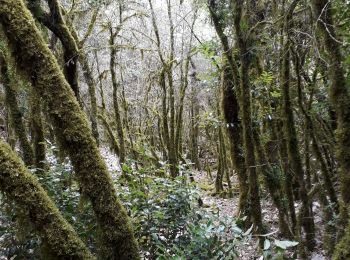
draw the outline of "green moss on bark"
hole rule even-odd
[[[312,1],[314,13],[318,23],[321,34],[323,38],[321,42],[328,54],[327,60],[330,65],[328,70],[331,81],[330,90],[330,101],[335,110],[337,119],[336,142],[336,154],[339,165],[340,188],[345,207],[349,208],[350,204],[350,192],[348,191],[350,183],[350,101],[349,84],[345,77],[345,70],[342,64],[343,58],[340,48],[341,46],[337,40],[337,36],[335,30],[331,10],[332,9],[331,2],[326,0],[314,0]]]
[[[83,194],[91,200],[101,234],[100,256],[104,259],[138,259],[139,255],[137,243],[133,235],[132,229],[126,212],[117,197],[111,178],[103,161],[89,127],[87,119],[74,96],[73,92],[63,76],[56,61],[36,27],[34,21],[22,0],[0,0],[0,21],[11,44],[14,54],[22,68],[32,79],[34,88],[47,104],[58,139],[69,155]]]
[[[239,76],[238,67],[232,53],[228,38],[224,32],[224,22],[218,14],[218,6],[211,0],[209,7],[210,14],[213,21],[216,32],[220,39],[224,52],[224,63],[222,66],[223,70],[222,77],[222,91],[221,104],[223,112],[223,115],[228,126],[226,130],[230,141],[230,152],[233,165],[236,172],[237,172],[240,190],[239,207],[239,211],[243,216],[249,213],[248,192],[248,177],[245,171],[244,162],[242,132],[242,125],[239,116],[240,108],[238,100],[239,84]]]
[[[345,234],[342,239],[337,245],[333,257],[334,260],[341,260],[350,259],[350,223],[349,223],[346,230],[345,229]]]
[[[57,259],[93,259],[93,257],[70,225],[64,219],[60,213],[38,182],[35,177],[31,175],[25,167],[23,163],[11,149],[7,144],[0,140],[0,189],[6,196],[17,204],[26,215],[33,225],[50,251],[50,255]]]
[[[23,155],[22,156],[24,161],[27,166],[32,166],[34,163],[34,153],[28,138],[27,132],[23,120],[23,113],[20,111],[16,95],[17,95],[16,91],[13,86],[13,79],[11,79],[11,73],[4,53],[0,49],[0,65],[3,87],[4,85],[6,99],[5,100],[10,112],[10,116],[11,124],[17,136],[20,146]]]
[[[281,69],[281,83],[283,102],[282,114],[284,120],[283,125],[285,138],[287,143],[288,159],[298,181],[300,187],[299,189],[299,193],[302,204],[302,208],[300,212],[300,226],[305,230],[305,243],[309,251],[315,247],[315,229],[311,203],[307,193],[302,162],[300,152],[296,130],[292,104],[290,94],[290,42],[287,37],[287,41],[284,43],[282,64]],[[290,6],[284,21],[284,29],[285,33],[289,34],[292,27],[292,19],[293,13],[299,1],[295,0]],[[304,252],[303,247],[304,241],[302,241],[300,236],[300,252]]]
[[[42,101],[35,91],[32,91],[31,96],[30,104],[31,108],[31,120],[32,138],[32,142],[34,150],[35,160],[35,165],[37,173],[41,174],[44,173],[47,167],[46,160],[46,149],[45,136],[42,116],[41,111],[41,107],[42,107],[41,103]]]
[[[41,7],[41,0],[28,0],[28,6],[38,21],[44,25],[57,36],[60,40],[62,44],[64,51],[63,55],[64,61],[64,73],[67,81],[71,87],[74,92],[77,99],[80,100],[79,86],[78,81],[78,73],[77,66],[79,51],[77,44],[63,18],[62,11],[58,1],[56,0],[51,0],[47,1],[51,13],[46,13]]]
[[[237,86],[235,92],[235,85],[232,78],[234,78],[232,68],[228,64],[224,64],[224,69],[222,75],[222,91],[221,104],[225,121],[227,125],[226,129],[227,135],[230,141],[230,153],[232,161],[234,168],[237,173],[240,188],[239,209],[243,216],[244,215],[249,212],[249,207],[247,202],[248,196],[248,180],[247,175],[245,172],[243,151],[242,144],[242,128],[241,121],[239,117],[239,105],[237,97]]]

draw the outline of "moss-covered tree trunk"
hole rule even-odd
[[[58,0],[47,0],[50,11],[50,13],[46,13],[41,6],[41,0],[28,0],[28,6],[37,20],[43,24],[52,31],[61,42],[64,50],[63,57],[64,55],[64,73],[67,81],[71,87],[74,92],[77,99],[80,100],[80,97],[78,81],[78,70],[77,70],[79,50],[77,44],[72,35],[63,17],[62,11]]]
[[[306,109],[303,103],[302,89],[301,74],[301,68],[300,59],[297,53],[294,52],[295,60],[295,72],[297,76],[298,100],[298,104],[302,113],[305,117],[307,133],[306,135],[311,137],[314,154],[317,160],[320,165],[322,175],[325,182],[325,187],[328,193],[330,200],[333,204],[333,209],[334,207],[336,213],[340,212],[339,211],[338,199],[336,193],[331,177],[332,177],[331,173],[324,158],[320,147],[317,139],[313,121],[310,114],[310,105]],[[312,102],[312,95],[310,98],[309,104],[313,103]],[[308,176],[305,177],[308,178]]]
[[[88,61],[87,57],[85,54],[81,53],[79,56],[79,62],[81,65],[86,83],[88,85],[88,89],[90,97],[90,116],[91,126],[92,132],[98,146],[99,146],[99,135],[97,119],[97,115],[98,111],[97,106],[96,87],[96,83],[93,77],[93,75],[90,67]]]
[[[71,226],[64,219],[54,204],[50,199],[35,177],[31,175],[12,149],[0,139],[0,189],[3,194],[11,200],[15,202],[16,206],[22,211],[37,231],[49,252],[45,252],[53,259],[93,259],[93,257],[87,248],[77,235]],[[44,258],[49,256],[42,256]]]
[[[196,86],[195,87],[193,83],[192,86],[191,92],[190,115],[190,126],[191,124],[190,132],[190,156],[191,160],[194,164],[196,169],[199,170],[201,169],[201,164],[200,164],[198,147],[199,135],[199,122],[198,124],[199,107]]]
[[[106,166],[100,154],[88,124],[87,120],[76,99],[74,94],[59,68],[58,64],[35,25],[34,21],[22,0],[0,0],[0,21],[11,44],[15,56],[24,72],[32,79],[34,88],[48,105],[48,112],[52,119],[57,137],[62,146],[68,153],[74,167],[75,172],[83,194],[90,199],[93,209],[95,213],[100,231],[100,256],[105,259],[139,259],[138,247],[126,212],[116,196],[116,192]]]
[[[91,69],[88,63],[87,57],[85,53],[83,53],[82,47],[93,29],[98,13],[96,10],[94,13],[86,34],[81,42],[74,28],[68,27],[62,14],[62,11],[57,0],[51,0],[49,5],[50,9],[50,14],[47,13],[42,9],[40,1],[36,0],[30,0],[28,6],[36,19],[54,33],[57,38],[59,38],[64,48],[64,59],[65,63],[64,66],[66,78],[68,82],[71,86],[79,102],[80,96],[78,82],[77,64],[78,60],[81,65],[86,83],[88,87],[90,98],[91,114],[90,118],[93,135],[98,145],[99,145],[99,135],[97,123],[97,110],[96,87],[96,83],[93,77]]]
[[[350,205],[350,195],[349,191],[350,183],[350,153],[349,149],[350,145],[350,95],[349,91],[350,85],[345,76],[345,70],[342,65],[343,59],[340,49],[340,45],[335,30],[331,10],[332,6],[330,2],[326,0],[312,0],[315,20],[317,19],[318,28],[323,38],[317,38],[322,39],[321,42],[327,52],[327,60],[329,64],[329,76],[331,80],[330,91],[330,101],[336,113],[337,125],[336,135],[337,147],[336,153],[339,166],[339,170],[341,193],[344,204],[348,208]]]
[[[113,103],[114,109],[115,119],[117,126],[117,131],[119,142],[119,154],[120,162],[121,164],[125,163],[125,144],[123,126],[121,117],[120,108],[118,97],[118,88],[119,84],[117,81],[115,69],[116,50],[114,46],[116,34],[113,29],[111,25],[110,27],[110,38],[109,43],[111,47],[110,54],[110,71],[112,80],[113,92]]]
[[[343,237],[339,243],[337,245],[332,259],[335,260],[343,260],[350,259],[350,246],[349,248],[350,242],[350,223],[348,223],[344,233],[345,233]]]
[[[315,19],[317,19],[318,28],[322,36],[321,44],[324,46],[327,53],[327,60],[329,64],[329,75],[331,80],[330,89],[330,100],[332,105],[335,110],[337,122],[336,138],[337,144],[336,155],[339,165],[340,188],[342,197],[344,204],[343,220],[344,224],[348,222],[349,213],[348,212],[350,205],[350,194],[349,190],[350,184],[350,154],[349,150],[350,144],[350,102],[349,83],[345,77],[345,71],[343,65],[342,66],[343,58],[340,49],[340,45],[334,27],[333,16],[331,11],[332,5],[329,1],[323,0],[312,0],[314,15]],[[334,259],[346,259],[350,258],[350,223],[348,223],[344,236],[340,243],[338,244],[335,252]]]
[[[30,99],[31,113],[31,120],[32,138],[32,142],[34,150],[35,162],[35,166],[37,173],[41,174],[45,171],[47,167],[46,162],[46,145],[42,113],[42,101],[35,91],[32,91]]]
[[[169,102],[169,135],[170,141],[169,152],[169,156],[170,172],[172,177],[177,177],[179,173],[178,163],[179,161],[179,157],[176,145],[176,139],[175,132],[176,128],[175,113],[175,93],[174,71],[175,49],[175,36],[174,38],[175,31],[174,22],[172,16],[172,5],[170,0],[167,0],[167,11],[169,22],[170,50],[169,59],[166,65],[165,63],[166,68],[165,72],[168,80],[168,84],[169,96],[168,94]]]
[[[224,139],[223,130],[224,125],[220,125],[218,129],[217,130],[218,135],[217,150],[217,157],[218,165],[217,174],[215,182],[216,193],[221,196],[224,194],[220,194],[224,192],[223,181],[223,180],[225,173],[227,170],[226,168],[227,164],[225,163],[226,159],[225,157],[226,153],[224,152],[225,148],[225,143]],[[219,98],[216,99],[218,99],[217,112],[217,117],[222,119]],[[221,91],[219,90],[219,97]]]
[[[239,101],[241,112],[243,131],[243,139],[245,159],[244,164],[246,172],[248,176],[249,190],[249,200],[251,204],[251,217],[257,231],[258,232],[262,232],[262,221],[260,199],[258,178],[256,170],[256,163],[253,132],[251,109],[251,92],[249,74],[252,56],[251,57],[250,49],[252,45],[252,41],[251,36],[248,36],[244,28],[242,28],[242,24],[246,22],[250,23],[251,17],[243,17],[243,8],[247,7],[242,0],[232,3],[235,17],[234,18],[234,24],[235,34],[237,38],[237,44],[239,52],[240,62],[240,92]],[[262,240],[260,240],[260,245],[262,245]]]
[[[290,72],[290,42],[289,35],[291,27],[292,15],[297,4],[298,4],[299,0],[294,0],[289,9],[285,19],[284,29],[287,36],[286,42],[284,43],[282,65],[281,78],[283,102],[284,131],[287,143],[288,157],[292,168],[297,178],[299,185],[299,193],[302,203],[302,207],[300,215],[301,217],[301,222],[300,224],[303,228],[306,234],[305,244],[310,251],[315,247],[315,230],[313,217],[311,204],[307,192],[304,178],[304,174],[297,136],[295,126],[292,104],[290,96],[290,79],[291,81]]]
[[[288,224],[288,211],[285,203],[284,202],[284,196],[282,187],[281,183],[281,179],[277,171],[277,168],[273,168],[273,167],[268,161],[266,157],[265,152],[260,141],[260,137],[261,135],[259,129],[254,129],[254,140],[256,149],[257,159],[259,165],[258,170],[261,174],[263,176],[264,180],[266,186],[274,204],[278,211],[279,225],[280,232],[286,237],[291,238],[292,236],[292,232]]]
[[[5,54],[0,49],[0,64],[1,76],[2,80],[1,80],[5,90],[5,100],[10,112],[10,117],[11,125],[14,129],[16,135],[18,139],[22,153],[23,160],[27,166],[34,166],[34,152],[32,147],[29,141],[27,131],[23,119],[23,114],[20,110],[18,105],[17,96],[16,98],[17,92],[14,87],[14,83],[15,79],[13,72],[9,69],[8,64],[6,60]]]
[[[200,107],[198,97],[198,91],[197,80],[198,82],[197,73],[197,69],[195,64],[190,58],[190,62],[193,70],[190,76],[191,83],[190,102],[190,108],[189,112],[190,122],[190,137],[189,135],[190,143],[190,158],[191,160],[194,164],[196,169],[199,170],[201,169],[201,164],[199,158],[199,145],[198,147],[199,139],[199,124],[198,119]]]
[[[293,233],[295,236],[296,232],[296,226],[297,224],[295,208],[294,203],[294,197],[292,187],[292,182],[293,176],[291,172],[287,149],[287,144],[283,131],[282,124],[280,120],[276,120],[275,125],[276,130],[278,138],[281,140],[279,146],[279,152],[281,160],[281,166],[284,175],[283,188],[285,195],[286,193],[289,215]]]
[[[222,76],[222,91],[221,104],[225,121],[227,125],[226,129],[228,137],[230,140],[230,154],[233,165],[238,177],[240,191],[239,206],[239,211],[243,216],[247,214],[249,206],[247,202],[248,196],[248,179],[244,167],[244,162],[242,138],[242,125],[239,116],[239,111],[240,109],[238,100],[239,86],[239,74],[237,65],[233,57],[232,49],[230,48],[228,39],[224,32],[224,24],[221,17],[217,14],[219,9],[215,1],[210,1],[209,6],[210,15],[213,21],[216,32],[220,39],[224,52],[224,62],[222,66],[223,71]]]

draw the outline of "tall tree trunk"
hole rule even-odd
[[[175,92],[173,74],[173,66],[175,59],[175,40],[174,36],[175,30],[173,22],[172,13],[172,7],[171,0],[167,0],[167,10],[169,22],[170,28],[169,26],[170,32],[169,31],[170,39],[170,52],[168,64],[166,64],[166,70],[165,70],[167,77],[168,81],[169,97],[169,111],[170,115],[169,120],[169,137],[170,141],[169,152],[169,156],[170,172],[172,177],[176,177],[179,173],[178,164],[178,153],[176,145],[175,132],[176,128],[175,115]]]
[[[115,69],[116,50],[114,46],[116,34],[113,30],[112,25],[110,28],[110,41],[109,43],[111,47],[110,50],[110,71],[112,80],[113,92],[113,103],[114,109],[115,119],[117,126],[117,131],[119,142],[119,154],[120,162],[121,164],[125,163],[125,144],[123,126],[120,113],[120,109],[118,97],[118,88],[119,84],[117,81]]]
[[[240,95],[239,99],[240,103],[243,131],[243,139],[245,158],[244,166],[248,176],[249,190],[249,198],[251,205],[251,217],[257,231],[258,232],[262,232],[262,221],[260,200],[258,179],[256,169],[256,160],[254,152],[254,145],[253,130],[251,114],[251,100],[250,91],[249,72],[251,60],[251,55],[249,50],[251,38],[249,40],[241,28],[242,20],[243,0],[238,0],[233,5],[235,17],[234,20],[235,33],[237,38],[237,43],[239,51],[240,61]]]
[[[201,168],[198,151],[199,127],[198,119],[197,118],[199,114],[199,107],[197,94],[196,87],[193,83],[192,85],[191,94],[191,99],[190,120],[191,127],[190,132],[190,141],[191,143],[190,148],[191,160],[194,164],[196,169],[200,171]]]
[[[330,100],[332,105],[335,110],[337,126],[336,135],[336,155],[339,165],[340,189],[344,207],[342,210],[343,225],[345,225],[348,221],[350,202],[350,195],[349,191],[350,183],[350,155],[349,151],[350,143],[350,103],[349,84],[345,77],[345,70],[342,64],[343,58],[340,49],[340,45],[334,27],[333,18],[331,10],[332,5],[330,1],[324,0],[312,0],[314,14],[315,20],[317,18],[318,28],[323,38],[322,44],[327,52],[327,60],[329,64],[329,75],[331,80],[330,89]],[[335,252],[334,259],[348,259],[350,256],[350,223],[348,223],[344,236],[340,243],[338,244]]]
[[[230,154],[233,165],[238,177],[240,191],[239,206],[239,212],[244,216],[249,212],[248,205],[248,178],[244,168],[244,162],[242,138],[242,128],[241,121],[239,117],[239,111],[240,109],[238,100],[239,90],[239,76],[238,67],[233,57],[232,51],[229,45],[228,39],[224,32],[223,22],[217,14],[218,8],[214,1],[210,1],[209,6],[210,14],[214,24],[215,29],[223,47],[226,62],[222,66],[223,70],[222,79],[222,99],[221,104],[225,121],[228,127],[226,128],[227,134],[230,140]]]
[[[287,142],[288,156],[291,166],[297,178],[299,185],[299,194],[302,202],[301,223],[300,224],[303,228],[306,234],[306,239],[305,244],[310,251],[314,248],[315,244],[314,235],[315,237],[315,230],[313,217],[311,204],[312,204],[308,197],[304,178],[304,174],[301,157],[300,157],[298,141],[296,132],[293,112],[289,89],[290,85],[290,40],[287,39],[283,49],[283,55],[281,77],[283,104],[284,131]],[[288,10],[285,22],[285,33],[287,34],[287,38],[289,37],[289,31],[291,28],[291,21],[294,10],[299,1],[300,0],[294,0]]]

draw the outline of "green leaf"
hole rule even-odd
[[[264,250],[268,250],[270,248],[271,244],[269,239],[265,239],[264,244]]]
[[[243,232],[243,236],[246,236],[250,234],[254,226],[255,225],[251,225],[251,226],[244,234]]]
[[[293,247],[299,244],[300,243],[295,241],[291,241],[285,240],[286,241],[275,240],[275,245],[280,248],[285,250],[286,249],[292,247]]]
[[[273,91],[270,92],[270,93],[272,97],[277,98],[281,97],[281,93],[279,91],[275,90]]]

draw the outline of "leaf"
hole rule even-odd
[[[224,231],[225,230],[225,226],[222,225],[221,224],[217,230],[217,232],[221,232],[220,233]]]
[[[273,91],[270,92],[270,93],[272,97],[277,98],[281,97],[282,95],[279,91],[275,90]]]
[[[278,232],[279,231],[274,231],[266,234],[260,235],[259,236],[263,237],[267,237],[272,235]]]
[[[238,228],[240,227],[235,226],[232,228],[235,233],[240,234],[242,233],[242,229]]]
[[[243,236],[246,236],[250,234],[252,230],[254,225],[252,224],[250,228],[244,233],[243,232]]]
[[[268,250],[270,248],[271,244],[269,239],[265,239],[264,244],[264,250]]]
[[[295,241],[291,241],[285,240],[286,241],[275,240],[275,245],[280,248],[285,250],[286,249],[292,247],[293,247],[299,244],[300,243]]]
[[[144,180],[146,184],[150,184],[153,183],[153,179],[148,177],[146,178],[144,179],[146,180]]]

